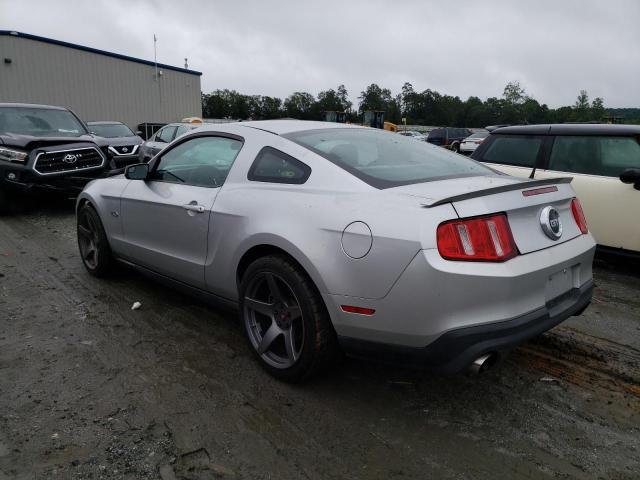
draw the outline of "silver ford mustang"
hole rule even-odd
[[[148,163],[129,166],[124,175],[93,181],[84,190],[77,201],[77,226],[80,255],[89,273],[98,276],[106,275],[116,262],[127,263],[158,279],[205,298],[237,307],[255,358],[273,375],[287,381],[299,381],[332,364],[342,353],[454,372],[470,367],[485,368],[510,349],[584,310],[591,300],[594,244],[569,179],[527,181],[499,173],[470,159],[429,144],[377,129],[325,123],[285,120],[203,126],[176,140]]]

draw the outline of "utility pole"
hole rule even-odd
[[[154,55],[155,75],[155,80],[158,81],[158,76],[157,57],[157,38],[155,34],[155,32],[153,36],[154,46]]]

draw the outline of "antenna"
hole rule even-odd
[[[188,60],[185,56],[184,61],[185,59],[184,68],[187,69],[188,69]]]

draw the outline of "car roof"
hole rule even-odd
[[[606,124],[592,124],[569,123],[565,124],[547,124],[531,125],[509,126],[496,129],[491,132],[492,135],[498,134],[513,135],[608,135],[619,136],[640,135],[640,126],[636,125]]]
[[[37,104],[21,103],[0,103],[0,108],[10,107],[13,108],[37,108],[41,109],[62,110],[69,110],[66,108],[58,106],[46,105]]]
[[[85,123],[87,123],[87,125],[123,125],[123,123],[118,121],[90,121]]]
[[[265,120],[261,121],[254,121],[240,122],[233,125],[255,128],[273,133],[278,135],[282,135],[301,131],[340,128],[366,128],[357,125],[345,124],[329,122],[317,121],[291,120]]]

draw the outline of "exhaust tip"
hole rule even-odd
[[[494,353],[487,353],[475,359],[469,367],[469,372],[475,374],[480,374],[486,371],[494,365],[497,361],[498,355]]]

